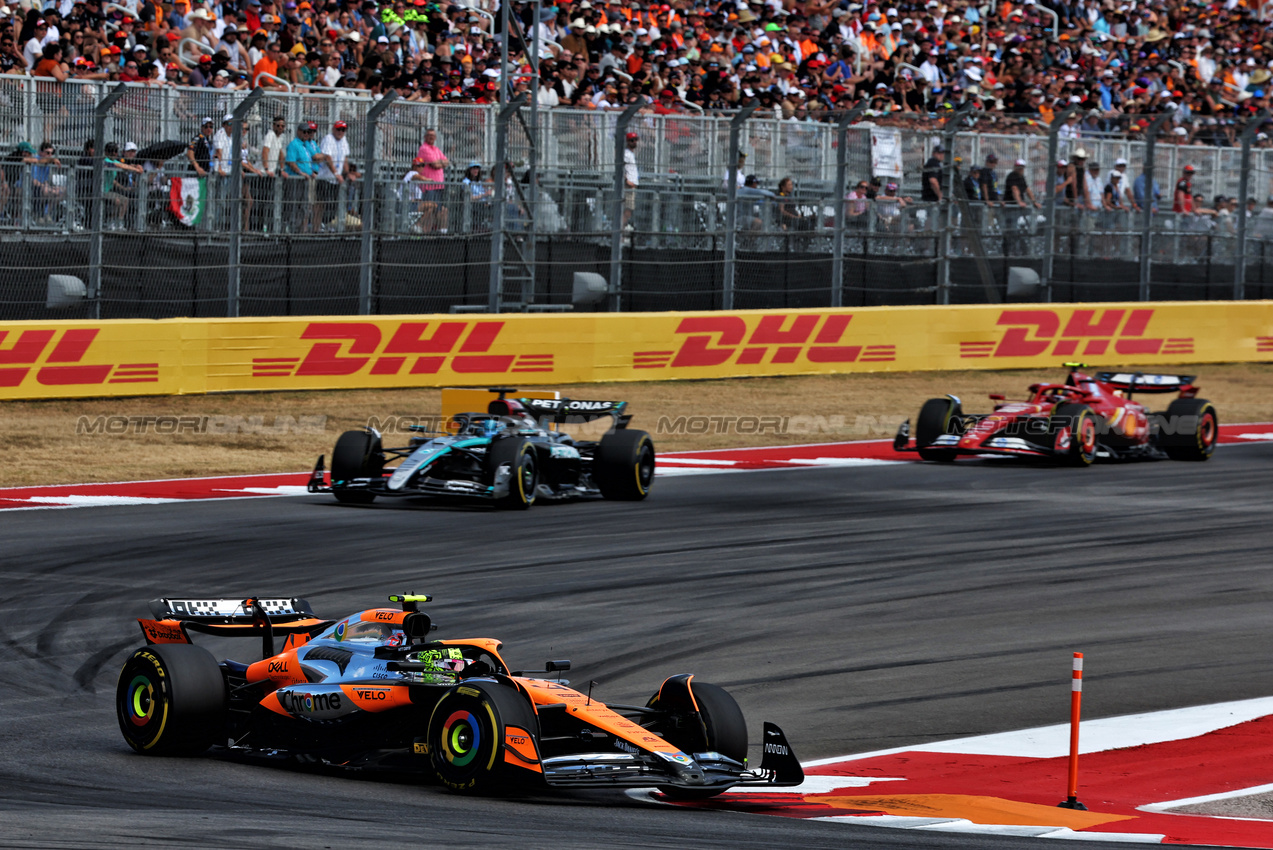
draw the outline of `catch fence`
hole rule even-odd
[[[809,307],[1034,300],[1253,298],[1273,296],[1273,150],[1258,142],[1244,160],[1240,148],[1170,145],[1169,122],[1155,138],[1150,216],[1134,209],[1136,193],[1123,192],[1114,208],[1048,199],[1059,159],[1097,162],[1102,187],[1120,159],[1129,184],[1150,169],[1147,139],[1107,133],[1068,141],[1053,135],[979,132],[976,115],[959,115],[938,132],[888,127],[862,114],[839,115],[837,123],[794,122],[771,117],[541,110],[536,138],[529,138],[511,106],[502,119],[496,106],[385,102],[357,94],[249,93],[0,78],[0,319],[393,313],[504,310],[640,310]],[[343,121],[352,175],[300,175],[262,161],[270,132],[289,146],[302,122],[314,122],[318,143]],[[1036,205],[992,205],[964,197],[964,176],[995,154],[999,192],[1018,159]],[[236,109],[243,120],[225,125],[240,140],[242,166],[209,135],[212,159],[201,179],[185,153],[207,117],[216,129]],[[428,128],[449,160],[442,181],[419,177],[411,163]],[[922,170],[938,145],[946,146],[941,201],[923,201]],[[1187,165],[1193,166],[1194,211],[1172,212],[1174,190]],[[84,280],[84,297],[50,298],[50,274]],[[625,187],[621,156],[627,133],[634,133],[638,187]],[[1214,198],[1244,195],[1254,203],[1248,215]],[[880,176],[879,191],[866,198],[856,186]],[[589,273],[594,287],[580,294],[577,272]]]

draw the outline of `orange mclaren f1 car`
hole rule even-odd
[[[453,791],[474,792],[523,787],[657,787],[671,798],[708,798],[741,783],[785,787],[803,782],[803,770],[778,726],[764,723],[763,759],[758,769],[748,769],[748,731],[740,708],[726,691],[686,673],[666,679],[644,706],[606,704],[571,688],[559,675],[570,668],[569,661],[549,661],[543,671],[511,672],[500,655],[501,642],[488,638],[433,640],[431,617],[417,608],[427,595],[389,596],[400,607],[365,610],[335,621],[317,619],[305,599],[189,600],[159,599],[149,603],[154,619],[139,619],[147,644],[128,657],[118,681],[116,707],[122,735],[135,752],[147,755],[191,755],[217,748],[228,753],[354,767],[381,767],[429,774]],[[261,637],[264,656],[257,662],[218,661],[205,649],[190,643],[190,632]],[[285,637],[281,652],[276,652],[275,638]]]

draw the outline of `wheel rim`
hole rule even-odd
[[[655,463],[653,453],[646,445],[642,451],[637,466],[637,478],[640,489],[643,493],[648,490],[652,481]]]
[[[1078,441],[1080,450],[1085,457],[1091,457],[1095,455],[1096,449],[1096,430],[1094,420],[1089,416],[1084,416],[1079,425]]]
[[[1202,448],[1209,449],[1214,446],[1217,438],[1217,430],[1215,418],[1210,412],[1206,412],[1202,418],[1199,429],[1200,443]]]
[[[144,727],[153,719],[156,706],[155,693],[155,686],[148,676],[142,674],[137,676],[130,682],[125,699],[124,712],[133,726]]]
[[[460,710],[450,715],[442,727],[441,741],[444,757],[448,763],[457,767],[465,767],[473,761],[481,747],[481,733],[475,716],[471,712]]]
[[[523,497],[527,501],[534,500],[536,481],[536,472],[533,458],[529,452],[523,458],[521,468],[520,479]]]

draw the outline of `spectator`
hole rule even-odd
[[[628,132],[625,137],[625,148],[623,156],[623,168],[624,192],[622,226],[623,230],[631,230],[633,226],[631,220],[634,214],[636,202],[636,196],[639,185],[639,171],[635,152],[639,142],[639,135],[634,132]]]
[[[934,147],[932,155],[924,165],[921,180],[921,201],[929,203],[936,203],[942,201],[944,188],[942,183],[944,151],[940,144]]]
[[[124,191],[128,186],[128,182],[120,178],[120,173],[131,174],[140,174],[143,168],[120,160],[118,145],[112,141],[104,146],[102,195],[105,203],[105,213],[103,225],[108,229],[120,229],[124,227],[129,200]]]
[[[286,117],[280,114],[272,118],[271,127],[264,140],[261,150],[261,170],[266,177],[272,178],[283,174],[286,157],[286,147],[281,137],[286,125]]]
[[[299,124],[296,135],[288,145],[286,155],[286,174],[289,179],[286,201],[291,205],[292,214],[291,218],[293,229],[302,232],[312,232],[317,231],[315,189],[318,166],[316,159],[323,157],[315,138],[317,127],[316,123],[306,121]]]
[[[466,188],[469,199],[472,206],[472,231],[485,231],[490,229],[492,214],[492,205],[494,190],[491,183],[483,178],[480,162],[474,161],[467,166],[462,183]]]
[[[338,121],[333,124],[332,132],[325,136],[320,146],[322,158],[319,169],[318,198],[320,206],[317,214],[321,219],[328,204],[334,204],[338,196],[339,186],[349,181],[359,180],[361,176],[353,167],[350,161],[350,147],[347,137],[347,123],[342,121]],[[348,210],[337,209],[336,213],[337,217],[343,217]],[[354,203],[347,194],[346,203]]]
[[[214,128],[214,123],[212,117],[204,117],[201,122],[201,129],[192,139],[187,147],[186,157],[198,177],[204,177],[208,174],[211,158],[211,140]]]
[[[991,207],[999,204],[1000,198],[995,170],[998,160],[997,155],[992,152],[986,155],[984,167],[978,172],[976,180],[978,191],[977,198]]]
[[[1195,169],[1192,164],[1187,164],[1184,168],[1182,178],[1177,182],[1173,198],[1173,212],[1189,214],[1195,212],[1194,199],[1192,188],[1192,180]]]
[[[1025,177],[1025,171],[1027,163],[1023,160],[1017,159],[1012,170],[1008,175],[1005,186],[1005,203],[1016,207],[1025,208],[1027,203],[1037,210],[1041,205],[1034,195]]]
[[[55,156],[53,144],[47,140],[41,143],[38,156],[34,161],[31,170],[31,177],[36,200],[44,202],[37,207],[40,217],[51,218],[54,212],[55,204],[65,197],[64,183],[60,185],[56,177],[64,180],[65,174],[53,174],[53,167],[62,168],[61,160]]]
[[[421,187],[423,194],[422,212],[423,232],[431,232],[435,230],[442,233],[448,232],[448,224],[449,212],[444,203],[445,189],[443,182],[445,176],[443,168],[450,162],[436,144],[437,132],[431,128],[425,131],[424,139],[417,152],[417,159],[424,161],[425,169],[422,173],[425,182]]]

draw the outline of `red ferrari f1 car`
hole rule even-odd
[[[958,397],[951,395],[926,401],[917,417],[912,446],[909,420],[900,427],[893,444],[897,451],[917,451],[923,460],[950,461],[961,455],[1011,455],[1052,460],[1084,468],[1099,458],[1125,458],[1163,454],[1174,460],[1206,461],[1214,451],[1219,431],[1217,411],[1209,401],[1197,397],[1196,376],[1121,372],[1098,372],[1091,376],[1081,371],[1085,364],[1069,363],[1070,371],[1064,383],[1031,384],[1028,399],[1008,402],[1002,394],[991,394],[995,409],[989,414],[965,414]],[[1153,412],[1134,395],[1178,393],[1163,412]]]

